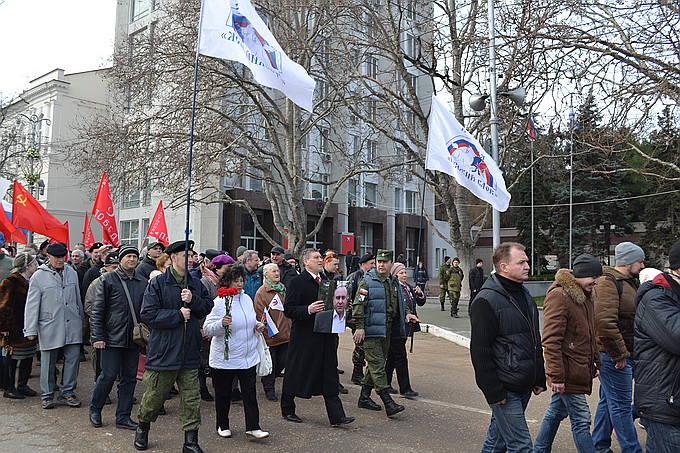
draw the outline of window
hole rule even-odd
[[[139,220],[129,220],[125,221],[120,221],[120,245],[132,245],[136,247],[139,245]]]
[[[315,248],[321,250],[323,249],[323,222],[318,232],[309,239],[306,243],[307,247]],[[311,219],[307,221],[307,229],[309,233],[316,227],[317,219]]]
[[[324,80],[317,80],[317,88],[318,98],[320,105],[324,108],[328,108],[330,105],[330,86],[328,82]]]
[[[140,231],[140,233],[144,235],[145,238],[148,231],[150,223],[150,219],[148,218],[143,218],[142,221],[142,227]],[[159,238],[153,238],[156,240]]]
[[[329,136],[330,132],[328,128],[321,127],[323,128],[319,128],[319,132],[318,151],[321,153],[330,153],[330,145]]]
[[[369,207],[376,207],[377,203],[377,184],[371,183],[364,183],[364,206]]]
[[[405,54],[409,57],[414,59],[418,57],[417,41],[416,36],[410,33],[405,33],[403,44],[403,50]]]
[[[260,232],[256,228],[251,216],[247,212],[243,212],[241,218],[241,244],[250,250],[255,250],[262,253],[264,249],[264,240]],[[263,214],[257,214],[258,223],[263,224]]]
[[[373,224],[361,223],[361,256],[373,253]]]
[[[402,206],[403,193],[402,189],[396,187],[395,191],[394,206],[395,212],[401,212],[403,204]]]
[[[142,206],[150,206],[151,200],[150,191],[146,190],[139,190],[134,192],[123,195],[122,209],[132,208],[136,208]]]
[[[366,76],[370,78],[377,78],[378,70],[378,58],[373,56],[369,56],[366,60]]]
[[[373,140],[367,140],[366,145],[366,162],[370,164],[370,163],[374,163],[378,156],[378,145],[377,141]]]
[[[310,183],[310,193],[312,199],[322,200],[326,200],[328,197],[328,182],[329,176],[317,174],[314,179],[320,180],[324,183]]]
[[[418,234],[418,230],[413,228],[406,228],[406,253],[407,267],[416,267],[416,257]]]
[[[351,135],[351,154],[355,156],[359,157],[358,155],[361,151],[361,137],[356,135]]]
[[[357,206],[359,197],[359,182],[355,179],[350,179],[348,182],[348,202],[349,206]]]
[[[153,7],[153,0],[132,0],[131,5],[131,21],[133,22],[149,14]]]
[[[418,94],[417,85],[418,80],[417,76],[409,73],[406,76],[406,83],[411,87],[413,91],[416,95]]]
[[[406,190],[406,207],[405,212],[412,214],[416,214],[418,203],[418,193],[414,191],[410,191]]]
[[[375,121],[377,117],[377,101],[375,100],[369,100],[367,103],[367,115],[369,119],[370,120]]]
[[[407,2],[406,11],[406,18],[410,20],[416,20],[416,7],[415,0],[414,0]]]

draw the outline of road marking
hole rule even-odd
[[[415,401],[420,401],[431,404],[443,407],[454,409],[462,410],[491,416],[490,415],[492,414],[491,410],[481,409],[457,404],[417,397],[412,399]],[[540,421],[531,419],[526,419],[527,423],[537,424]]]

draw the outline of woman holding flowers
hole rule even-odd
[[[239,380],[243,398],[246,426],[246,435],[255,439],[267,438],[270,434],[261,430],[259,423],[259,410],[256,398],[256,365],[260,360],[257,350],[257,334],[264,331],[266,325],[257,321],[252,300],[242,290],[244,283],[244,270],[242,266],[230,265],[218,283],[218,296],[215,300],[214,307],[206,319],[203,327],[205,334],[213,337],[210,349],[209,364],[212,369],[212,379],[215,390],[215,400],[217,433],[222,437],[232,437],[228,418],[232,394],[232,383],[236,375]]]

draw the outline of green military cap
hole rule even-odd
[[[394,253],[392,250],[387,250],[379,249],[376,255],[376,261],[393,261],[393,257]]]

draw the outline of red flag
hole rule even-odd
[[[108,240],[108,244],[118,247],[120,245],[113,205],[108,179],[105,171],[102,176],[100,184],[92,211],[93,216],[102,226],[104,233],[104,243]]]
[[[16,242],[24,244],[27,244],[27,239],[25,235],[22,231],[18,229],[11,223],[6,214],[4,209],[0,206],[0,231],[4,236],[6,242]]]
[[[86,211],[85,216],[85,221],[83,231],[83,237],[82,241],[85,245],[85,247],[89,249],[95,242],[91,227],[88,220],[88,215]]]
[[[153,218],[145,235],[157,238],[159,242],[160,242],[167,246],[169,243],[167,228],[164,211],[161,200],[159,203]]]
[[[59,242],[69,243],[68,227],[63,225],[53,216],[22,186],[16,181],[14,181],[13,199],[12,222],[15,227],[29,230],[56,240]]]
[[[65,241],[66,246],[69,251],[71,250],[70,247],[70,239],[67,234],[67,241]],[[50,243],[65,242],[63,241],[57,240],[53,238],[49,241]],[[62,225],[66,228],[67,232],[69,227],[68,225],[68,221],[67,221]]]
[[[103,231],[102,242],[107,245],[114,245],[115,247],[114,241],[109,235],[106,229],[103,229]]]

